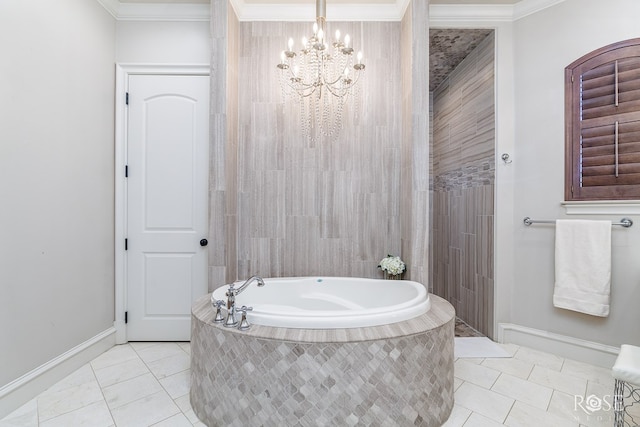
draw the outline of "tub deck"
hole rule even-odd
[[[208,294],[195,302],[192,312],[191,404],[197,416],[208,426],[291,425],[313,426],[357,425],[440,426],[446,421],[453,407],[454,325],[454,308],[442,298],[430,294],[432,309],[419,317],[394,324],[361,328],[319,330],[282,328],[253,325],[249,331],[232,330],[213,322],[214,314]]]
[[[337,329],[311,329],[272,327],[253,324],[248,331],[240,331],[235,328],[224,328],[222,324],[213,322],[215,315],[210,303],[210,293],[195,302],[192,308],[192,316],[202,322],[227,332],[259,338],[301,342],[354,342],[397,337],[421,333],[439,327],[448,322],[455,316],[454,308],[445,300],[435,295],[430,295],[431,305],[429,312],[412,319],[387,325],[355,328]]]

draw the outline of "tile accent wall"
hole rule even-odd
[[[294,103],[283,101],[277,73],[276,63],[290,36],[296,40],[309,35],[311,24],[294,22],[238,22],[227,0],[212,0],[212,118],[210,237],[210,289],[255,274],[267,277],[322,275],[383,277],[376,265],[388,253],[401,255],[410,266],[406,277],[427,284],[428,254],[428,126],[428,7],[427,2],[412,2],[403,22],[329,22],[328,35],[337,29],[351,35],[355,49],[362,49],[367,67],[359,91],[347,104],[343,130],[336,141],[311,141],[302,136],[299,107]]]
[[[494,38],[492,33],[455,69],[433,94],[433,166],[432,175],[433,197],[432,236],[432,278],[433,292],[451,302],[460,318],[474,328],[492,337],[494,288],[494,245],[493,241],[495,156],[494,53]]]
[[[210,198],[209,239],[209,285],[210,291],[237,275],[237,232],[237,175],[238,161],[237,157],[238,125],[238,62],[239,22],[228,0],[211,0],[211,36],[212,40],[211,67],[210,136],[210,180],[209,184]]]
[[[268,277],[322,275],[382,277],[376,265],[388,253],[399,253],[400,247],[398,204],[400,135],[399,80],[389,77],[400,74],[400,66],[395,47],[399,44],[399,24],[391,22],[329,22],[328,35],[337,29],[351,35],[355,48],[364,50],[366,67],[360,90],[347,104],[343,131],[336,141],[326,140],[310,141],[301,134],[299,106],[294,102],[283,102],[276,63],[290,36],[297,41],[311,32],[311,23],[242,22],[240,26],[240,57],[239,78],[243,83],[239,101],[239,176],[238,273],[240,278],[256,274]]]
[[[399,42],[399,24],[386,22],[349,23],[341,22],[336,25],[344,33],[351,33],[355,44],[362,47],[368,67],[362,82],[362,89],[348,106],[344,128],[338,141],[310,141],[304,138],[299,127],[299,111],[295,104],[283,103],[275,65],[289,36],[307,35],[311,27],[308,23],[238,22],[231,9],[222,1],[220,7],[212,6],[213,45],[212,74],[217,84],[212,84],[211,236],[215,243],[210,253],[211,287],[255,274],[271,277],[305,275],[339,275],[373,277],[381,275],[377,268],[379,260],[388,253],[400,253],[399,182],[400,132],[399,79],[388,78],[400,72],[399,57],[394,53]],[[229,37],[226,43],[217,40],[216,34]],[[222,17],[226,7],[231,17],[227,22]],[[232,30],[235,24],[238,28],[237,36]],[[239,131],[234,137],[232,127]]]
[[[402,78],[402,138],[400,204],[400,209],[402,220],[402,253],[409,266],[409,279],[428,285],[429,257],[429,144],[429,94],[428,90],[429,70],[429,25],[428,2],[411,1],[401,22]]]

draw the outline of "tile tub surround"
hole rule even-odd
[[[192,311],[191,371],[191,404],[197,416],[207,425],[243,426],[250,425],[383,425],[440,426],[446,421],[453,407],[454,325],[454,311],[452,305],[432,294],[432,309],[417,318],[394,324],[367,328],[323,330],[276,328],[253,325],[251,330],[241,332],[212,322],[214,314],[208,295],[194,303]]]

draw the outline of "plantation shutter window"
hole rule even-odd
[[[565,200],[605,200],[640,199],[640,39],[634,39],[604,47],[586,55],[568,66],[565,71],[566,102],[565,111],[566,133],[566,163]]]

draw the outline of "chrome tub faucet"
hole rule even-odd
[[[238,311],[242,311],[242,318],[240,322],[236,318],[236,309],[235,300],[236,296],[240,294],[253,282],[257,282],[257,286],[261,287],[265,285],[264,281],[261,277],[253,276],[245,281],[240,287],[236,289],[233,283],[229,285],[229,288],[225,294],[227,298],[226,306],[227,310],[227,316],[224,320],[221,312],[221,307],[224,303],[224,301],[220,300],[213,302],[216,309],[216,316],[214,320],[216,322],[220,322],[224,321],[223,326],[228,327],[239,327],[240,330],[247,330],[250,326],[246,318],[246,312],[254,309],[251,307],[243,306]]]

